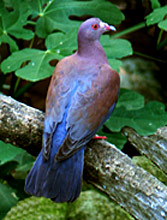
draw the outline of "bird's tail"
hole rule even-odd
[[[84,154],[84,147],[79,150],[73,155],[69,158],[65,160],[59,162],[55,161],[54,156],[47,161],[43,160],[42,152],[40,152],[34,165],[26,179],[25,186],[25,191],[30,194],[39,197],[43,196],[47,198],[51,198],[55,202],[71,202],[75,200],[79,196],[81,188],[81,184],[83,168]]]

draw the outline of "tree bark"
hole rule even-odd
[[[144,155],[159,167],[163,172],[167,174],[167,127],[161,127],[163,128],[159,128],[155,134],[150,136],[141,136],[136,133],[132,128],[124,128],[122,131],[128,138],[129,141],[140,153]]]
[[[11,143],[16,146],[18,146],[26,150],[31,154],[36,156],[39,152],[41,148],[41,137],[43,129],[44,113],[41,111],[37,109],[28,106],[22,103],[16,101],[10,97],[6,96],[0,94],[0,139],[7,143]]]
[[[167,216],[167,187],[150,174],[143,169],[133,164],[130,158],[119,150],[114,146],[106,141],[92,140],[87,146],[85,153],[84,179],[102,191],[121,206],[135,218],[141,220],[145,220],[149,219],[154,220],[165,220]],[[39,151],[41,147],[41,138],[43,127],[44,113],[36,109],[32,108],[3,95],[0,95],[0,137],[2,141],[9,142],[25,149],[35,156]]]

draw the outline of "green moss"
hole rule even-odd
[[[51,200],[43,198],[29,197],[31,198],[28,198],[19,202],[18,203],[18,204],[9,211],[4,219],[5,220],[50,220],[64,220],[66,212],[67,204],[57,204],[52,202]]]
[[[141,167],[150,173],[154,176],[160,181],[166,185],[167,185],[167,175],[154,164],[148,159],[144,156],[137,156],[133,157],[132,161],[137,165]]]
[[[92,190],[89,190],[82,192],[80,196],[75,202],[67,204],[59,204],[55,203],[48,199],[31,197],[19,202],[16,206],[11,209],[3,220],[104,220],[133,220],[133,218],[120,207],[113,202],[108,198],[102,194],[96,191]]]
[[[92,190],[88,191],[82,192],[79,198],[73,203],[69,205],[67,213],[67,219],[70,220],[119,220],[123,220],[121,219],[128,220],[133,219],[129,214],[124,211],[121,207],[117,205],[108,198],[98,192]]]

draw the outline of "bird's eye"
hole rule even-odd
[[[92,27],[94,30],[97,30],[99,26],[98,24],[93,24]]]

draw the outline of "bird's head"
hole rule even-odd
[[[99,39],[101,35],[105,32],[110,31],[110,30],[114,31],[117,29],[113,26],[109,25],[108,24],[103,22],[98,18],[91,18],[82,23],[79,29],[78,33],[78,37],[81,38],[83,39],[81,40],[90,40],[88,41],[94,40],[92,41]]]

